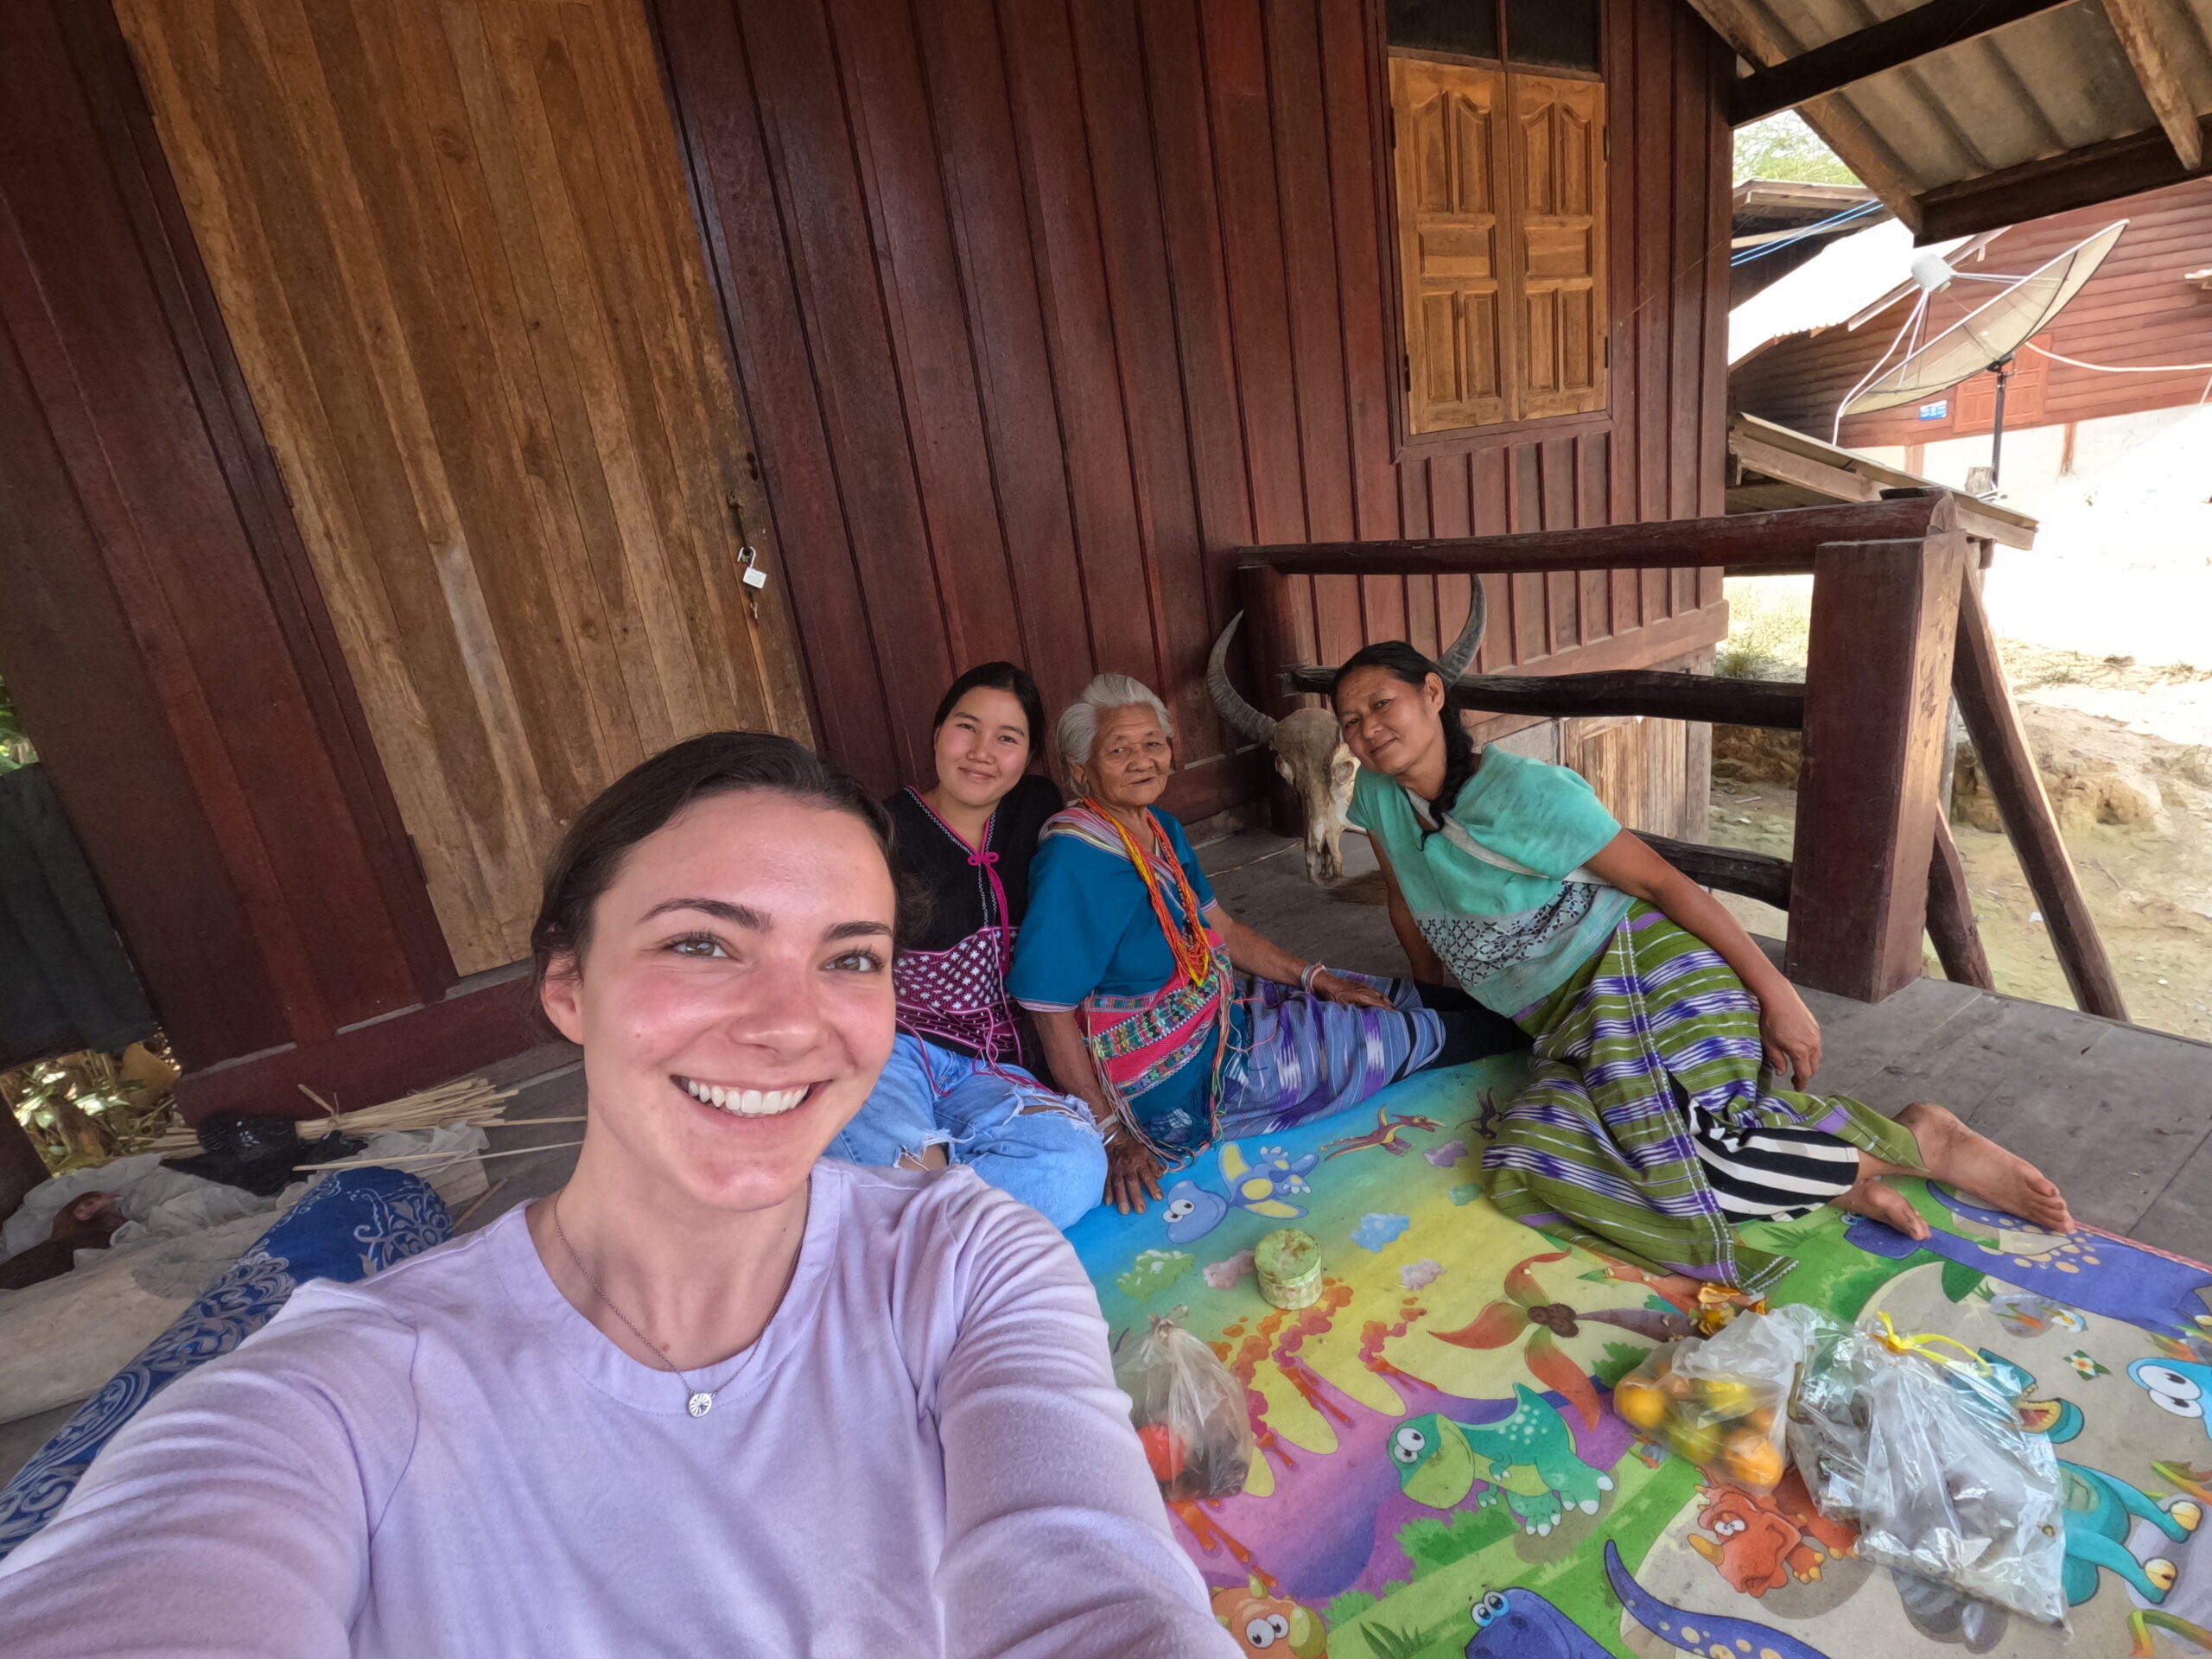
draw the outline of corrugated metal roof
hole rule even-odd
[[[1871,141],[1896,174],[1891,184],[1912,196],[2113,139],[2159,129],[2160,122],[2100,0],[2077,0],[1867,79],[1804,105],[1802,113],[1848,162]],[[1922,0],[1690,0],[1724,37],[1759,67],[1766,67],[1918,7]],[[2212,113],[2212,0],[2125,0],[2171,69],[2177,94],[2199,118]],[[1889,197],[1896,192],[1862,165],[1869,183]]]

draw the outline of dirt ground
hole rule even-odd
[[[2212,668],[2074,650],[2047,637],[2068,632],[2064,609],[2047,594],[2021,594],[1995,613],[2035,614],[2043,639],[2004,639],[2000,645],[2046,785],[2134,1020],[2153,1027],[2212,1041]],[[1954,831],[1966,867],[1974,906],[2000,991],[2066,1006],[2072,1001],[2029,887],[1968,753],[1954,799]],[[1794,740],[1727,728],[1717,732],[1711,836],[1714,842],[1788,856],[1795,831]],[[1729,582],[1736,620],[1722,671],[1790,677],[1802,671],[1805,585],[1797,578]],[[2197,627],[2212,620],[2212,573],[2198,552],[2186,560],[2201,576],[2171,569],[2157,572],[2162,590],[2181,580]],[[1774,934],[1787,920],[1764,906],[1731,900],[1747,924]],[[1990,580],[2038,587],[2058,574],[2041,560]],[[2171,613],[2159,607],[2158,645],[2187,650],[2195,633],[2176,635]],[[2194,652],[2212,663],[2212,638],[2202,638]]]

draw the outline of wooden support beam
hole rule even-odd
[[[1756,852],[1688,842],[1639,830],[1635,833],[1671,865],[1702,886],[1745,896],[1787,911],[1791,904],[1792,868],[1790,861]]]
[[[1813,99],[1802,106],[1801,113],[1851,171],[1884,201],[1900,220],[1920,233],[1920,207],[1901,161],[1885,139],[1843,99],[1832,94]],[[1736,53],[1756,69],[1770,67],[1802,53],[1800,42],[1764,10],[1744,0],[1689,0],[1692,6]]]
[[[2090,1013],[2121,1021],[2128,1018],[2115,976],[2044,791],[1999,659],[1996,642],[1976,586],[1967,582],[1958,600],[1955,692],[1999,810],[2037,901],[2062,967],[2079,1007]],[[1800,823],[1806,822],[1801,791]]]
[[[1252,652],[1262,711],[1279,719],[1298,706],[1287,691],[1290,673],[1300,654],[1287,576],[1281,570],[1263,564],[1245,564],[1237,570],[1243,609],[1251,624],[1248,631],[1249,649]]]
[[[1924,3],[1760,69],[1736,82],[1728,93],[1730,124],[1741,126],[2065,3],[2072,0],[1925,0]],[[2136,0],[2107,0],[2107,10]]]
[[[2183,165],[2171,138],[2161,129],[2128,135],[1927,191],[1916,206],[1916,243],[1919,245],[1998,229],[2184,181],[2193,172]],[[2199,145],[2212,142],[2212,114],[2198,119]]]
[[[1726,566],[1748,571],[1785,572],[1811,569],[1816,550],[1831,543],[1885,542],[1948,532],[1956,523],[1956,512],[1947,493],[1933,492],[1873,501],[1694,519],[1681,519],[1479,537],[1329,543],[1252,547],[1240,550],[1240,569],[1267,566],[1284,574],[1408,575]]]
[[[1465,676],[1448,692],[1452,707],[1465,710],[1556,718],[1630,715],[1789,729],[1802,728],[1805,688],[1799,683],[1743,680],[1664,671],[1624,671],[1615,672]],[[1310,666],[1294,669],[1289,679],[1294,690],[1327,694],[1333,682],[1335,670]]]
[[[2202,165],[2205,146],[2195,105],[2171,51],[2163,22],[2144,0],[2102,0],[2105,15],[2123,48],[2134,74],[2185,173],[2196,173]]]
[[[1965,537],[1948,530],[1922,538],[1825,547],[1817,554],[1808,655],[1808,685],[1786,970],[1793,981],[1865,1001],[1878,1002],[1920,976],[1943,741],[1960,594],[1968,562]]]
[[[1884,467],[1827,446],[1834,459],[1808,454],[1753,435],[1732,424],[1729,454],[1744,470],[1847,502],[1881,499],[1886,489],[1923,487],[1926,482],[1906,472]],[[2032,547],[2037,521],[2002,508],[1993,510],[1972,497],[1954,495],[1959,525],[1971,536],[2002,541],[2008,546]],[[1787,434],[1784,438],[1798,438],[1802,435]]]
[[[1301,657],[1289,579],[1280,571],[1263,565],[1246,565],[1237,572],[1240,594],[1248,621],[1247,639],[1256,676],[1257,705],[1265,713],[1280,720],[1299,706],[1289,687],[1289,672]],[[1265,778],[1269,823],[1277,834],[1301,837],[1305,830],[1304,804],[1273,766],[1266,768]]]
[[[1991,967],[1972,908],[1963,865],[1948,827],[1945,809],[1939,802],[1929,874],[1927,915],[1928,931],[1948,979],[1991,991],[1996,988]]]

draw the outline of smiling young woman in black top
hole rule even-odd
[[[1043,823],[1062,807],[1061,794],[1049,779],[1027,772],[1043,709],[1034,683],[1020,667],[1000,661],[969,670],[945,694],[932,728],[936,786],[903,790],[886,801],[894,823],[893,865],[902,882],[918,890],[920,917],[893,962],[900,1033],[875,1091],[830,1150],[852,1162],[925,1166],[941,1160],[963,1163],[1065,1228],[1101,1199],[1105,1168],[1104,1153],[1087,1109],[1038,1079],[1033,1034],[1005,989],[1005,974],[1027,899],[1028,871]]]

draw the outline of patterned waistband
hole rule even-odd
[[[944,951],[901,951],[894,960],[893,975],[899,1022],[922,1038],[940,1037],[990,1059],[1013,1056],[1018,1050],[1020,1028],[1005,988],[1005,972],[1011,955],[1012,929],[992,927],[979,930]]]

